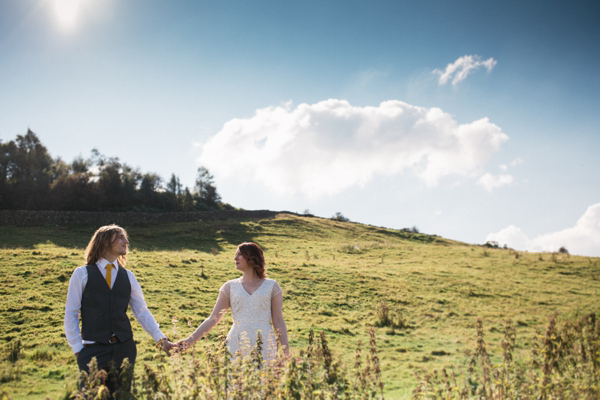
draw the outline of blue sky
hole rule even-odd
[[[191,187],[199,164],[209,167],[225,202],[247,209],[291,210],[328,217],[339,211],[354,221],[395,228],[418,226],[421,231],[471,243],[494,240],[518,249],[552,251],[563,245],[573,253],[600,256],[600,131],[600,52],[599,3],[595,1],[304,1],[0,0],[0,139],[8,141],[32,128],[53,155],[68,161],[79,155],[88,156],[92,148],[167,179],[173,172]]]

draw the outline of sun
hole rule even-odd
[[[53,0],[54,11],[58,22],[61,27],[65,29],[72,29],[76,26],[79,19],[80,14],[82,6],[83,0]]]

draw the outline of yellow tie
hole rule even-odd
[[[110,290],[111,287],[111,271],[114,266],[112,263],[110,263],[106,265],[107,272],[106,270],[106,281]]]

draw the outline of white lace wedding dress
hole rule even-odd
[[[220,289],[224,294],[228,296],[233,319],[233,324],[227,336],[229,350],[234,357],[239,350],[238,355],[246,356],[256,346],[257,332],[260,331],[263,343],[262,348],[263,360],[271,360],[275,358],[277,348],[275,334],[271,326],[271,301],[272,297],[282,292],[276,281],[266,278],[258,289],[250,295],[244,288],[240,278],[226,282]]]

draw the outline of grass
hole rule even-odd
[[[597,312],[600,295],[600,259],[562,254],[538,254],[468,245],[429,235],[324,219],[281,214],[274,218],[167,224],[158,226],[128,227],[132,248],[127,265],[140,281],[149,307],[171,340],[183,339],[210,314],[220,286],[227,280],[239,277],[232,260],[236,245],[244,241],[255,241],[265,250],[268,276],[279,281],[284,291],[284,311],[292,348],[306,348],[309,329],[327,334],[330,349],[348,366],[352,366],[356,342],[369,343],[368,329],[374,327],[386,398],[409,397],[418,383],[415,371],[467,365],[477,342],[476,319],[481,317],[485,330],[487,349],[492,361],[501,359],[504,321],[511,318],[519,339],[513,351],[515,359],[527,359],[536,330],[543,330],[554,312],[566,318]],[[83,250],[96,227],[88,226],[62,227],[0,227],[0,344],[6,348],[0,356],[0,397],[3,391],[13,398],[62,398],[75,387],[77,367],[63,332],[63,312],[69,278],[74,268],[83,264]],[[144,363],[154,368],[168,360],[154,348],[152,339],[134,322],[134,336],[139,345],[136,375],[142,373]],[[401,316],[402,324],[381,324],[378,318],[378,306],[383,300],[393,319]],[[8,359],[18,339],[20,343],[17,359]],[[232,318],[228,315],[221,323],[229,327]],[[215,331],[208,340],[217,340]]]

